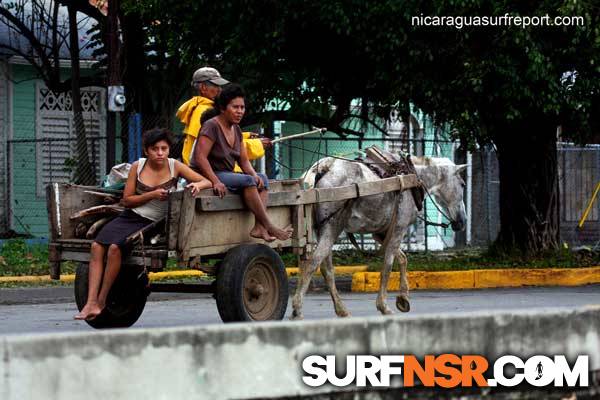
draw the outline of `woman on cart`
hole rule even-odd
[[[245,103],[243,90],[239,85],[231,84],[224,87],[219,95],[215,100],[215,111],[219,114],[203,123],[191,158],[191,166],[209,179],[212,183],[214,192],[221,197],[225,195],[228,190],[242,195],[245,203],[255,216],[255,224],[249,235],[270,242],[276,240],[286,240],[290,238],[292,232],[291,228],[283,229],[275,226],[270,220],[267,214],[266,208],[268,197],[268,179],[265,175],[257,173],[251,165],[245,148],[242,144],[242,133],[239,124],[245,113]],[[243,173],[233,172],[237,162]]]
[[[144,152],[147,158],[142,158],[132,164],[121,201],[126,210],[103,227],[92,244],[89,266],[88,296],[86,304],[74,319],[91,321],[103,312],[109,291],[120,271],[122,258],[131,251],[131,244],[126,241],[129,236],[163,218],[166,213],[169,193],[175,190],[178,178],[182,177],[191,183],[186,186],[195,196],[200,190],[212,187],[211,182],[181,162],[168,157],[173,135],[168,130],[157,128],[144,133],[143,138]],[[104,263],[106,255],[106,268]]]

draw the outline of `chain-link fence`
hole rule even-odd
[[[106,137],[102,136],[90,137],[85,139],[88,155],[87,162],[82,162],[82,157],[77,154],[77,138],[16,139],[7,141],[7,213],[6,218],[11,229],[17,233],[33,236],[47,236],[47,225],[48,221],[45,194],[45,188],[50,182],[69,183],[79,183],[87,185],[99,185],[105,173],[106,163]]]
[[[45,188],[50,182],[79,184],[93,186],[102,184],[102,180],[113,165],[123,162],[130,162],[142,156],[142,130],[149,127],[161,126],[162,121],[160,117],[150,116],[144,119],[138,114],[123,116],[114,119],[113,126],[108,126],[107,113],[99,112],[98,103],[102,92],[97,93],[99,97],[95,99],[93,91],[82,98],[83,113],[81,118],[75,117],[70,104],[70,96],[39,90],[38,111],[34,119],[15,120],[13,130],[13,138],[7,140],[6,155],[6,178],[2,218],[7,228],[4,236],[19,234],[29,236],[46,237],[48,233],[48,221],[45,196]],[[118,133],[111,141],[106,133],[111,130]],[[174,138],[177,143],[182,142],[179,136]]]
[[[364,155],[364,149],[374,145],[393,152],[403,151],[418,155],[445,157],[458,163],[462,155],[457,150],[456,143],[445,138],[435,139],[405,139],[386,137],[361,139],[357,138],[323,137],[305,137],[281,142],[274,146],[271,157],[267,156],[270,161],[269,176],[284,179],[298,178],[319,159],[326,156],[332,156],[344,159],[354,159],[360,155]],[[438,250],[466,244],[467,240],[466,235],[462,233],[456,234],[449,228],[443,228],[425,224],[421,219],[410,228],[404,240],[404,247],[408,250]],[[438,212],[431,199],[426,199],[424,206],[424,214],[427,220],[433,222],[449,222]],[[364,249],[373,249],[379,246],[370,235],[355,235],[360,246]],[[336,245],[336,249],[354,248],[346,235],[342,236]]]
[[[600,247],[600,201],[598,197],[600,189],[600,145],[591,145],[582,147],[560,142],[558,150],[559,198],[560,237],[562,242],[566,243],[573,247],[586,246],[596,248]]]
[[[101,115],[94,118],[88,111],[83,120],[84,130],[75,129],[74,120],[67,115],[48,114],[44,119],[16,121],[14,131],[22,133],[7,141],[6,156],[6,190],[4,194],[4,219],[8,228],[18,233],[35,236],[47,236],[47,216],[45,200],[45,186],[51,182],[66,182],[99,185],[107,170],[111,151],[105,127],[100,127],[107,122]],[[440,249],[464,245],[487,246],[495,240],[500,229],[499,212],[499,168],[495,150],[490,146],[469,154],[461,154],[456,143],[445,139],[400,139],[387,137],[366,139],[329,137],[307,137],[277,143],[261,162],[254,163],[257,169],[267,173],[270,178],[283,179],[297,178],[321,157],[330,156],[353,159],[368,147],[374,145],[393,151],[403,150],[419,155],[447,157],[456,163],[469,163],[465,177],[466,185],[464,196],[468,220],[467,232],[455,233],[450,230],[418,223],[411,227],[404,244],[408,250],[425,250]],[[561,240],[573,246],[598,244],[600,240],[600,201],[593,196],[599,193],[600,171],[600,146],[578,147],[561,143],[558,152],[561,234]],[[114,141],[114,164],[135,160],[143,154],[141,142],[142,130],[163,125],[162,117],[131,115],[117,121],[115,129],[119,134]],[[429,200],[425,205],[427,219],[434,222],[446,222]],[[177,158],[181,155],[182,136],[177,135],[170,155]],[[365,248],[377,247],[369,236],[358,236],[358,242]],[[338,247],[351,247],[349,241],[342,237]],[[85,131],[85,141],[78,140],[80,133]]]

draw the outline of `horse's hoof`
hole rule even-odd
[[[294,311],[290,317],[290,320],[303,320],[303,314],[299,313],[297,315]]]
[[[402,312],[409,312],[410,310],[410,304],[408,300],[404,297],[398,296],[396,300],[396,307]]]
[[[377,304],[376,309],[383,315],[390,315],[394,313],[389,307],[387,304],[383,303],[379,304]]]
[[[351,317],[351,313],[349,311],[345,310],[337,312],[336,313],[337,316],[342,318]]]

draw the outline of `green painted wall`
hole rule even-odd
[[[17,232],[27,232],[37,236],[47,236],[47,216],[45,199],[37,196],[36,189],[36,143],[15,143],[12,145],[11,164],[12,177],[11,206],[13,211],[12,226]],[[13,124],[12,139],[35,139],[36,135],[35,128],[35,95],[36,73],[32,67],[20,65],[11,65],[13,83],[12,88],[12,114]]]
[[[38,196],[37,189],[36,162],[37,158],[35,142],[27,143],[13,143],[10,148],[12,163],[9,167],[12,177],[11,193],[12,229],[18,232],[31,234],[38,237],[48,237],[48,231],[46,203],[44,196]],[[12,79],[12,135],[11,139],[15,140],[22,139],[36,139],[36,107],[35,90],[37,82],[41,82],[37,77],[37,72],[29,65],[11,65]],[[68,76],[69,69],[62,69],[63,77]],[[42,151],[52,151],[51,147],[42,149]],[[64,166],[55,165],[57,169]],[[116,154],[120,155],[119,148]],[[87,71],[83,70],[82,75]]]

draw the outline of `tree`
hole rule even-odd
[[[361,135],[364,131],[347,126],[349,118],[358,118],[383,132],[383,121],[375,121],[375,115],[369,107],[397,100],[399,91],[395,74],[399,68],[394,57],[382,57],[380,39],[400,50],[400,42],[395,39],[396,32],[382,31],[374,24],[366,22],[354,27],[350,27],[361,14],[369,21],[383,21],[390,30],[396,23],[386,17],[389,10],[384,7],[371,7],[363,1],[338,1],[328,2],[308,1],[287,3],[265,0],[256,2],[236,1],[214,2],[198,1],[191,4],[168,0],[164,1],[140,1],[129,4],[129,12],[135,11],[147,21],[152,21],[151,30],[160,29],[163,54],[178,61],[184,74],[177,78],[187,83],[194,69],[204,65],[212,65],[218,68],[224,76],[233,77],[247,89],[250,108],[245,120],[248,124],[276,119],[295,120],[318,126],[326,126],[339,133]],[[360,113],[353,109],[352,103],[362,99]],[[156,36],[149,34],[150,42],[155,43]],[[390,2],[396,10],[401,7]],[[386,64],[373,63],[379,59]],[[371,43],[366,46],[364,37]]]
[[[557,247],[559,239],[559,202],[556,149],[557,127],[561,125],[568,139],[583,143],[599,133],[594,111],[600,98],[600,37],[598,8],[590,3],[569,1],[519,2],[506,1],[489,4],[485,2],[454,1],[452,7],[441,1],[423,13],[433,15],[503,15],[507,12],[513,15],[530,16],[582,16],[585,26],[463,28],[420,28],[412,50],[416,60],[429,60],[415,65],[416,78],[423,84],[411,92],[411,99],[427,112],[434,114],[439,120],[451,122],[464,142],[493,143],[497,148],[500,170],[500,207],[501,229],[497,244],[506,249],[517,248],[527,252],[538,252]],[[439,41],[432,47],[431,35],[437,35]],[[440,74],[437,67],[442,60],[445,66]]]
[[[597,5],[590,1],[548,0],[537,2],[466,0],[437,0],[426,4],[416,1],[308,0],[291,2],[234,0],[217,2],[201,1],[186,3],[170,0],[137,1],[131,8],[166,31],[166,52],[192,68],[209,63],[244,85],[249,93],[250,107],[246,123],[276,119],[291,120],[328,128],[342,135],[361,134],[360,127],[351,128],[346,123],[353,117],[383,132],[382,121],[390,107],[410,101],[437,119],[438,123],[450,123],[465,145],[493,143],[499,152],[501,189],[501,232],[497,244],[534,252],[556,247],[558,240],[558,204],[556,158],[556,127],[561,124],[571,136],[585,142],[598,128],[598,119],[593,119],[594,110],[598,111],[600,87],[598,76],[600,36]],[[456,27],[411,27],[412,17],[421,15],[470,16],[502,16],[507,13],[513,16],[575,15],[584,17],[585,27]],[[353,104],[361,104],[357,111]]]
[[[95,14],[84,2],[68,2],[68,17],[60,12],[61,2],[40,0],[26,1],[2,1],[0,8],[0,22],[7,26],[9,34],[7,39],[0,44],[0,48],[4,48],[26,59],[36,70],[39,76],[50,90],[57,92],[71,91],[76,139],[76,149],[74,179],[77,184],[95,184],[95,174],[89,159],[85,126],[83,122],[80,89],[86,86],[100,85],[102,81],[98,75],[81,77],[79,71],[79,20],[76,14],[80,8]],[[68,47],[71,63],[71,76],[63,80],[61,76],[60,64],[61,52],[62,47]]]

